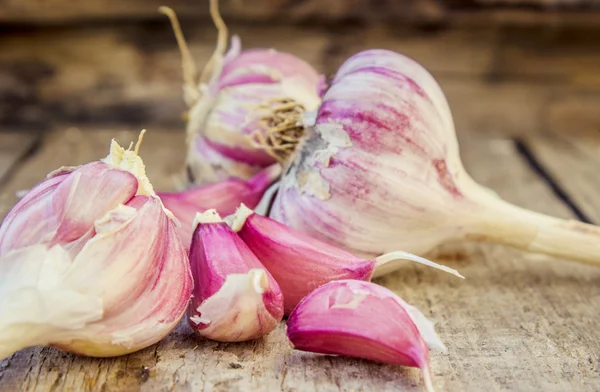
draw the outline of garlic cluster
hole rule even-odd
[[[442,91],[432,76],[418,63],[400,54],[385,50],[369,50],[354,55],[340,67],[315,116],[304,118],[307,133],[289,164],[270,213],[271,217],[306,234],[342,248],[358,256],[369,258],[398,249],[422,255],[441,243],[463,240],[491,241],[600,266],[598,247],[600,228],[572,221],[564,221],[522,209],[506,203],[472,180],[462,166],[450,109]]]
[[[447,350],[436,334],[432,323],[416,308],[408,304],[388,289],[372,283],[353,280],[341,280],[326,284],[313,291],[301,301],[288,318],[287,325],[287,336],[295,349],[324,354],[342,355],[372,360],[387,363],[420,368],[423,374],[427,392],[433,392],[428,347],[446,352]]]
[[[187,128],[188,136],[188,172],[191,182],[197,184],[222,180],[232,176],[247,179],[262,169],[276,162],[278,157],[255,146],[254,139],[264,140],[266,128],[280,125],[281,121],[276,113],[287,110],[286,102],[293,102],[293,109],[302,112],[316,109],[320,102],[320,93],[324,86],[324,79],[306,62],[290,54],[279,52],[273,49],[255,49],[242,51],[239,37],[233,37],[230,48],[227,52],[228,29],[218,13],[218,0],[210,0],[211,14],[219,32],[217,48],[199,77],[173,11],[161,6],[161,11],[170,17],[182,52],[185,84],[184,95],[187,104],[190,108]]]
[[[143,163],[136,150],[125,150],[113,140],[109,154],[105,159],[76,168],[67,168],[51,173],[47,179],[27,193],[8,214],[0,228],[0,358],[31,345],[52,345],[75,353],[100,357],[126,354],[154,344],[167,334],[179,321],[184,313],[191,294],[192,283],[186,251],[176,231],[175,221],[156,196],[146,175]]]

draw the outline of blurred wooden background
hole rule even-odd
[[[447,94],[459,134],[462,160],[475,179],[516,204],[548,214],[595,223],[600,223],[600,0],[222,0],[222,10],[232,32],[241,36],[244,47],[273,47],[302,57],[330,77],[345,59],[364,48],[389,48],[415,58],[431,71]],[[58,166],[86,163],[104,156],[112,136],[127,145],[142,127],[150,130],[141,149],[150,177],[157,189],[170,190],[184,163],[180,56],[168,21],[155,10],[163,4],[176,9],[198,65],[202,65],[213,51],[217,32],[208,17],[208,0],[0,0],[0,221],[16,201],[18,192],[29,188]],[[440,249],[430,257],[460,270],[468,279],[462,282],[415,265],[379,280],[436,321],[439,333],[449,348],[449,355],[432,353],[434,384],[441,391],[600,391],[600,270],[491,245],[462,244]],[[51,348],[29,348],[0,362],[0,391],[326,391],[421,391],[420,374],[413,370],[342,358],[318,357],[292,350],[285,338],[283,325],[265,339],[241,344],[222,344],[199,339],[183,324],[161,343],[127,356],[102,360],[79,357]]]
[[[221,2],[223,13],[233,33],[241,36],[244,47],[272,47],[299,55],[330,77],[347,57],[362,49],[377,47],[389,48],[410,55],[425,65],[439,81],[449,98],[459,129],[508,132],[512,134],[551,130],[585,133],[599,129],[600,72],[600,0],[590,0],[230,0]],[[184,31],[199,65],[206,61],[214,46],[216,32],[208,16],[208,2],[196,0],[102,0],[92,1],[44,0],[0,0],[0,125],[2,129],[46,130],[61,124],[119,124],[150,128],[157,126],[183,127],[180,58],[172,32],[166,18],[155,11],[160,4],[170,5],[180,14]]]

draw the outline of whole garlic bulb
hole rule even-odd
[[[247,179],[262,169],[276,162],[278,157],[268,154],[263,148],[256,148],[251,136],[261,137],[268,126],[278,122],[273,113],[288,101],[294,102],[294,109],[311,111],[317,108],[320,102],[320,93],[324,86],[324,77],[320,75],[306,62],[290,54],[270,49],[254,49],[242,51],[240,39],[236,36],[232,37],[230,49],[226,52],[228,33],[227,28],[218,12],[218,0],[210,0],[211,14],[219,32],[217,48],[199,77],[174,13],[168,7],[161,7],[161,11],[169,16],[173,25],[183,58],[184,80],[184,97],[190,109],[187,128],[188,136],[188,176],[190,181],[197,184],[222,180],[232,176]]]
[[[75,353],[100,357],[126,354],[156,343],[174,328],[185,312],[191,293],[192,283],[187,254],[176,230],[176,223],[155,194],[146,176],[143,163],[135,150],[124,150],[113,140],[109,156],[102,161],[55,172],[21,199],[8,215],[0,228],[0,359],[20,349],[34,345],[52,345]]]
[[[314,119],[308,124],[308,132],[282,180],[280,189],[271,211],[271,217],[298,230],[366,258],[397,249],[422,255],[441,243],[460,240],[472,240],[498,242],[535,252],[545,253],[596,265],[600,264],[598,248],[600,229],[595,226],[545,216],[506,203],[473,181],[465,171],[461,162],[453,121],[446,98],[434,78],[418,63],[400,54],[384,50],[369,50],[354,55],[340,67]]]

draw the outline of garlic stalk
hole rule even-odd
[[[459,277],[463,277],[454,270],[406,252],[396,251],[369,260],[361,259],[345,251],[313,238],[266,217],[258,215],[242,204],[233,217],[231,226],[277,281],[283,293],[285,314],[289,314],[302,298],[318,287],[333,280],[352,279],[370,281],[375,268],[388,268],[388,264],[392,265],[398,260],[409,260],[448,272]]]
[[[251,251],[221,218],[215,210],[208,210],[202,214],[198,213],[194,222],[195,230],[190,251],[190,263],[195,285],[188,312],[188,323],[198,335],[211,339],[226,342],[237,342],[259,338],[274,330],[283,317],[283,298],[279,285]]]
[[[281,181],[281,186],[270,213],[271,217],[302,232],[367,259],[398,248],[416,254],[423,254],[440,244],[452,241],[470,240],[496,242],[516,247],[527,251],[544,253],[593,265],[600,265],[600,228],[571,220],[567,221],[528,211],[505,202],[472,180],[462,166],[450,108],[442,91],[431,75],[418,63],[400,54],[384,50],[369,50],[354,55],[340,67],[317,112],[304,120],[307,130]]]
[[[290,54],[279,52],[272,49],[255,49],[242,51],[240,40],[236,35],[231,39],[231,48],[227,51],[228,30],[219,13],[217,0],[210,0],[210,12],[218,31],[217,48],[199,76],[175,15],[169,7],[161,7],[160,11],[170,17],[182,55],[184,82],[184,98],[190,108],[187,128],[188,136],[188,174],[192,183],[212,182],[233,176],[246,179],[278,160],[278,154],[269,154],[262,149],[255,147],[255,139],[266,142],[264,131],[267,127],[282,126],[289,127],[289,124],[283,124],[278,113],[290,111],[299,112],[316,109],[320,102],[320,93],[324,86],[324,79],[306,62]],[[285,151],[290,147],[284,144],[277,146],[276,151]],[[302,127],[293,127],[301,131]]]
[[[267,189],[281,174],[281,165],[275,164],[264,169],[248,180],[244,180],[237,178],[231,178],[218,182],[199,186],[180,192],[157,192],[166,208],[170,210],[179,221],[179,233],[185,246],[189,249],[193,233],[193,222],[197,212],[203,212],[209,209],[215,209],[220,214],[225,216],[234,213],[241,202],[253,207],[258,205]]]
[[[145,174],[144,164],[138,155],[139,142],[135,150],[124,150],[113,140],[109,155],[104,160],[87,164],[78,168],[59,169],[25,195],[8,214],[0,228],[0,358],[31,345],[51,345],[76,353],[98,357],[122,355],[141,349],[157,342],[174,328],[184,314],[191,293],[192,283],[186,252],[177,234],[173,218],[156,196]]]
[[[433,391],[430,368],[428,347],[448,351],[436,334],[432,323],[416,308],[409,305],[388,289],[372,283],[354,280],[342,280],[328,283],[316,289],[303,299],[293,311],[287,320],[287,336],[295,349],[317,353],[349,356],[393,364],[420,368],[423,374],[427,391]]]

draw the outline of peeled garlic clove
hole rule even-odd
[[[69,351],[92,356],[112,356],[126,354],[151,345],[166,335],[183,316],[191,294],[192,282],[187,254],[177,234],[172,215],[163,206],[145,175],[143,163],[135,151],[125,150],[113,141],[109,156],[101,162],[95,162],[59,175],[52,175],[22,198],[10,213],[0,229],[2,249],[0,256],[0,356],[4,357],[19,349],[34,345],[53,345]]]
[[[204,213],[198,213],[194,223],[196,227],[190,251],[190,263],[195,286],[188,311],[189,324],[199,335],[210,339],[225,342],[244,341],[262,337],[276,328],[283,316],[283,296],[276,281],[239,237],[227,225],[214,210],[209,210]]]
[[[369,281],[375,269],[382,269],[394,264],[395,260],[412,260],[462,277],[458,272],[417,256],[403,252],[394,252],[369,260],[359,258],[343,250],[308,236],[266,217],[258,215],[242,204],[233,217],[232,227],[273,276],[280,286],[284,296],[285,313],[289,314],[302,298],[319,286],[334,280],[352,279]]]
[[[400,54],[384,50],[369,50],[354,55],[340,67],[316,115],[310,122],[304,139],[281,182],[281,186],[270,213],[272,218],[307,234],[366,258],[397,249],[421,255],[446,242],[468,240],[499,242],[529,251],[544,253],[600,266],[600,253],[597,245],[600,239],[600,228],[572,221],[564,221],[522,209],[506,203],[473,181],[462,166],[450,109],[442,91],[432,76],[418,63]]]
[[[184,74],[184,97],[190,109],[188,127],[188,171],[192,183],[214,182],[233,176],[245,179],[277,161],[277,156],[255,147],[249,135],[253,134],[257,137],[265,136],[266,124],[276,121],[273,110],[287,110],[308,111],[316,109],[320,102],[320,93],[324,85],[324,77],[320,75],[306,62],[292,55],[271,49],[255,49],[242,51],[239,37],[231,39],[231,48],[227,51],[228,30],[218,11],[218,0],[210,0],[211,15],[219,32],[217,46],[212,57],[199,75],[187,47],[174,12],[166,7],[161,7],[161,11],[170,17],[182,53]],[[286,102],[296,102],[292,107],[286,108]]]
[[[281,173],[281,166],[276,164],[262,170],[247,181],[237,178],[232,178],[211,184],[195,187],[185,191],[172,193],[162,192],[157,193],[163,203],[175,216],[180,221],[179,233],[185,246],[189,248],[193,233],[193,221],[197,212],[202,212],[213,208],[220,214],[224,216],[233,214],[241,202],[254,208],[259,202],[266,190]]]
[[[431,323],[415,308],[407,304],[399,297],[389,290],[372,283],[353,280],[342,280],[328,283],[315,290],[302,300],[290,315],[287,322],[287,335],[295,349],[317,353],[349,356],[404,366],[419,367],[423,373],[426,389],[433,392],[429,360],[428,346],[446,351],[445,347],[436,334]]]

